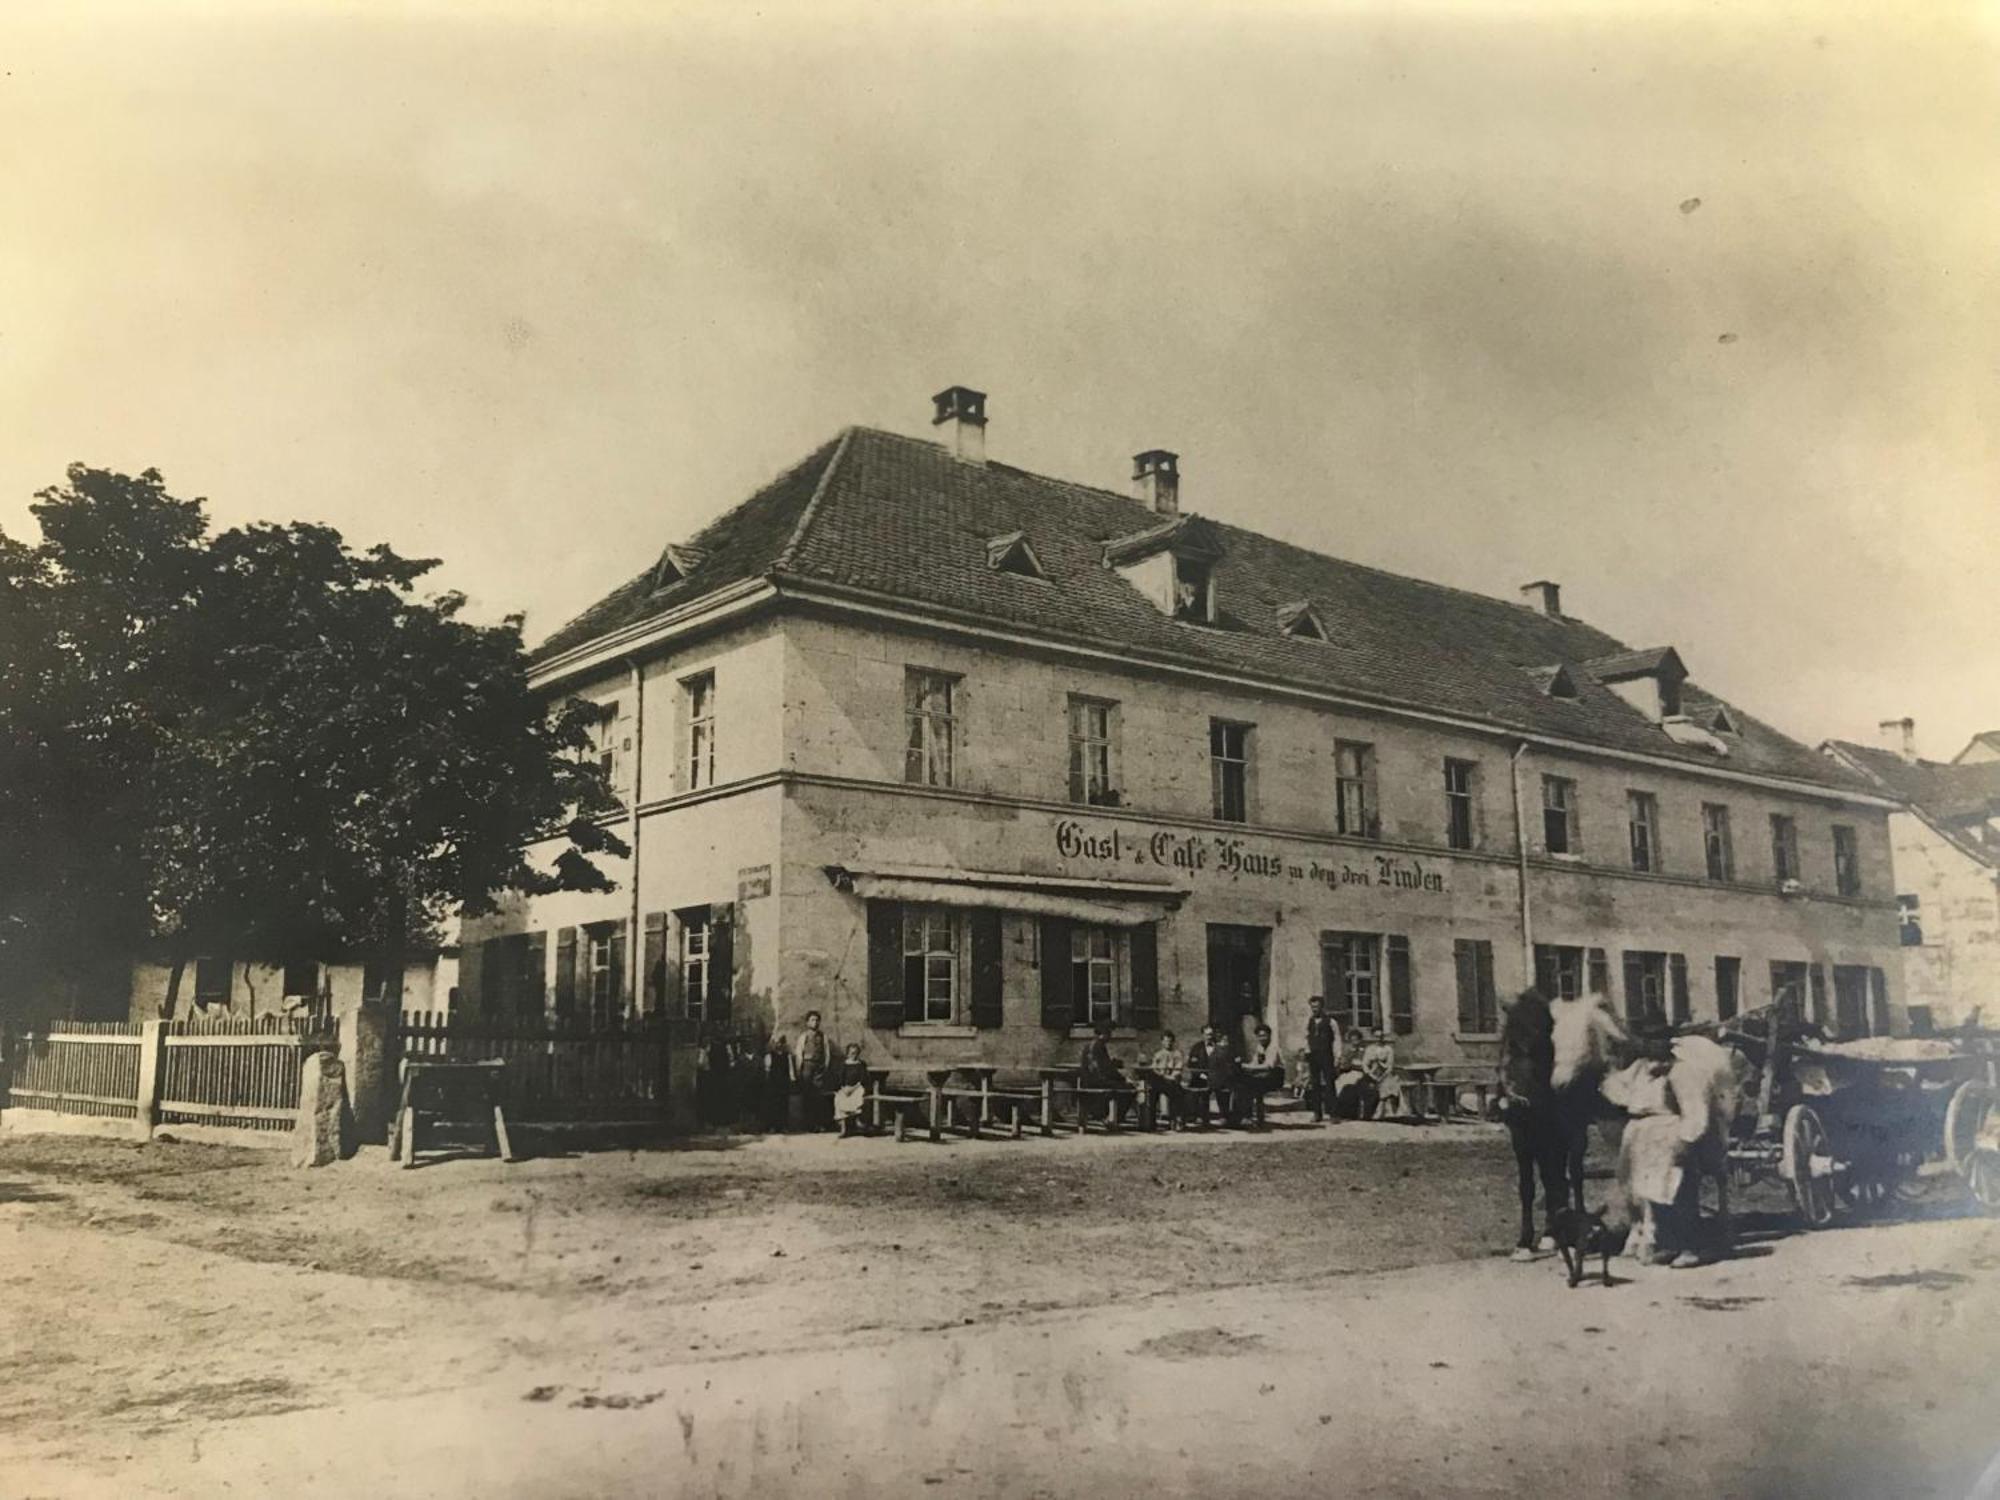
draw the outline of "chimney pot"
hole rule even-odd
[[[1915,736],[1915,720],[1909,716],[1898,719],[1883,720],[1878,723],[1878,737],[1881,748],[1891,751],[1908,763],[1915,763],[1917,759]]]
[[[935,412],[932,425],[945,427],[944,441],[955,458],[982,465],[985,460],[984,431],[987,419],[985,413],[986,394],[963,386],[953,385],[933,396]]]
[[[1523,585],[1520,591],[1523,601],[1538,612],[1551,617],[1559,617],[1561,613],[1560,585],[1554,581],[1541,580]]]
[[[1169,516],[1178,515],[1178,454],[1165,450],[1148,450],[1134,456],[1133,494],[1159,514]]]

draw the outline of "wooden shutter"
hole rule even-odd
[[[1691,1017],[1687,966],[1685,956],[1679,953],[1668,954],[1671,1015],[1673,1022],[1678,1025],[1687,1023]]]
[[[901,907],[894,902],[870,901],[867,905],[869,972],[868,1026],[875,1029],[894,1030],[901,1024],[904,1012],[903,988]]]
[[[1892,1030],[1885,970],[1873,966],[1869,969],[1870,1007],[1870,1035],[1887,1036]]]
[[[1815,1025],[1824,1027],[1828,1025],[1826,982],[1824,966],[1814,962],[1809,969],[1811,1008],[1811,1019]]]
[[[461,941],[457,992],[459,1001],[467,1014],[483,1008],[483,943]],[[465,1018],[463,1014],[454,1014],[451,1020],[461,1020]]]
[[[1411,1035],[1414,1030],[1414,1010],[1411,951],[1407,937],[1394,935],[1386,938],[1389,986],[1389,1010],[1391,1030],[1397,1035]]]
[[[665,1009],[667,913],[653,912],[644,915],[642,955],[642,1010],[649,1015],[660,1015]]]
[[[1625,1009],[1627,1022],[1636,1026],[1646,1022],[1644,1002],[1644,962],[1637,953],[1627,952],[1623,958],[1623,975],[1625,991]]]
[[[1142,1031],[1158,1029],[1161,1023],[1158,953],[1158,923],[1144,923],[1129,930],[1129,953],[1131,976],[1132,1025]]]
[[[1321,944],[1323,988],[1329,1013],[1338,1019],[1344,1031],[1351,1031],[1356,1022],[1350,1009],[1347,982],[1347,941],[1339,934],[1322,934]]]
[[[1484,1034],[1494,1034],[1500,1030],[1499,1007],[1494,978],[1492,943],[1486,940],[1475,940],[1475,951],[1479,1006],[1479,1026],[1475,1029]]]
[[[1534,948],[1535,986],[1547,999],[1553,999],[1558,995],[1560,988],[1558,966],[1558,955],[1553,947],[1538,943]]]
[[[724,1024],[730,1021],[733,1013],[734,946],[733,937],[738,908],[736,903],[722,903],[709,907],[709,974],[706,1019]]]
[[[547,932],[536,931],[526,935],[522,982],[523,994],[519,1000],[524,1012],[539,1026],[545,1021],[547,1002],[546,966],[547,960]]]
[[[1466,1034],[1477,1034],[1480,1030],[1478,960],[1477,945],[1474,940],[1460,939],[1454,941],[1454,957],[1456,981],[1459,1031]]]
[[[1071,922],[1063,917],[1045,916],[1040,919],[1041,996],[1041,1022],[1044,1028],[1064,1032],[1070,1030],[1073,1013],[1071,951]]]
[[[1002,947],[1001,916],[998,910],[978,909],[970,913],[971,984],[970,997],[970,1016],[973,1026],[984,1029],[997,1029],[1002,1025],[1003,1013],[1002,990]]]
[[[558,929],[557,940],[555,1006],[558,1019],[567,1022],[574,1014],[576,999],[577,929],[572,926]]]

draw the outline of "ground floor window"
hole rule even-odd
[[[232,960],[225,956],[197,957],[194,967],[194,1002],[199,1005],[227,1005],[230,999]]]
[[[951,908],[908,905],[902,908],[902,940],[905,1017],[924,1022],[951,1022],[956,1018],[958,995],[958,919]]]
[[[1864,966],[1834,965],[1833,970],[1834,1000],[1833,1028],[1837,1038],[1848,1039],[1868,1035],[1870,1028],[1870,970]]]
[[[1808,975],[1808,964],[1804,962],[1774,961],[1769,965],[1771,1002],[1773,1006],[1786,1010],[1796,1019],[1803,1019],[1806,1014]]]
[[[1078,926],[1072,928],[1070,936],[1073,1003],[1078,1024],[1120,1023],[1121,1015],[1117,933],[1106,927]]]
[[[699,1020],[706,1018],[711,985],[711,943],[712,929],[707,908],[694,908],[680,913],[680,956],[684,1017]]]
[[[1633,1026],[1658,1026],[1668,1019],[1668,955],[1659,952],[1629,951],[1624,954],[1626,1019]]]
[[[1489,940],[1457,939],[1454,944],[1458,999],[1458,1027],[1461,1034],[1480,1036],[1497,1034],[1499,1030],[1499,1009],[1493,971],[1493,946]]]
[[[1536,987],[1549,999],[1576,999],[1584,993],[1584,949],[1577,946],[1537,944],[1535,949]]]
[[[1715,960],[1715,988],[1718,1019],[1726,1021],[1735,1017],[1740,1009],[1741,958],[1719,955]]]
[[[1322,937],[1323,989],[1329,1011],[1346,1032],[1377,1029],[1381,1025],[1380,938],[1378,934],[1330,933]]]

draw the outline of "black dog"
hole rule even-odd
[[[1572,1289],[1583,1280],[1586,1260],[1593,1255],[1600,1257],[1602,1284],[1612,1286],[1608,1260],[1614,1249],[1613,1237],[1601,1214],[1567,1206],[1556,1212],[1549,1221],[1548,1231],[1560,1254]]]

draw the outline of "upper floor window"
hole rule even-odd
[[[1212,623],[1215,617],[1213,579],[1213,565],[1209,560],[1175,555],[1172,560],[1174,572],[1174,615],[1176,619],[1200,623]]]
[[[1735,875],[1731,831],[1730,810],[1726,805],[1705,803],[1702,807],[1703,830],[1707,878],[1713,881],[1725,882],[1733,880]]]
[[[1573,855],[1581,853],[1580,829],[1577,804],[1577,786],[1574,780],[1545,774],[1542,779],[1544,816],[1544,842],[1546,851],[1552,855]]]
[[[957,920],[951,908],[905,906],[902,919],[905,1016],[928,1022],[952,1022],[956,1017],[958,973]]]
[[[614,698],[597,705],[597,718],[591,726],[587,758],[597,766],[609,790],[622,795],[625,785],[628,753],[631,749],[623,700]]]
[[[1839,895],[1851,897],[1861,895],[1862,885],[1856,829],[1847,825],[1833,825],[1832,832],[1836,891]]]
[[[715,780],[715,680],[711,671],[687,679],[682,683],[688,732],[686,774],[686,789],[694,790],[713,785]]]
[[[1073,803],[1114,806],[1120,801],[1114,782],[1114,753],[1115,703],[1079,696],[1071,696],[1068,703],[1069,763],[1068,796]]]
[[[1800,872],[1795,818],[1782,814],[1772,814],[1769,819],[1771,835],[1772,857],[1774,880],[1780,885],[1798,881]]]
[[[906,670],[905,690],[907,739],[904,781],[914,784],[947,787],[954,785],[957,691],[958,679],[952,675],[912,667]]]
[[[1470,761],[1449,758],[1444,761],[1444,774],[1446,813],[1446,843],[1451,849],[1470,850],[1476,846],[1477,763]]]
[[[1375,837],[1378,831],[1373,804],[1374,761],[1372,744],[1336,740],[1335,749],[1337,790],[1336,813],[1336,831],[1344,835],[1359,837]]]
[[[1213,816],[1221,821],[1246,822],[1248,817],[1248,781],[1251,725],[1221,720],[1211,720],[1211,749]]]
[[[1901,946],[1920,946],[1923,940],[1920,899],[1916,894],[1900,894],[1896,897],[1899,919],[1899,938]]]
[[[1659,841],[1658,803],[1655,794],[1630,789],[1627,794],[1630,849],[1632,868],[1637,871],[1655,872],[1661,869]]]

